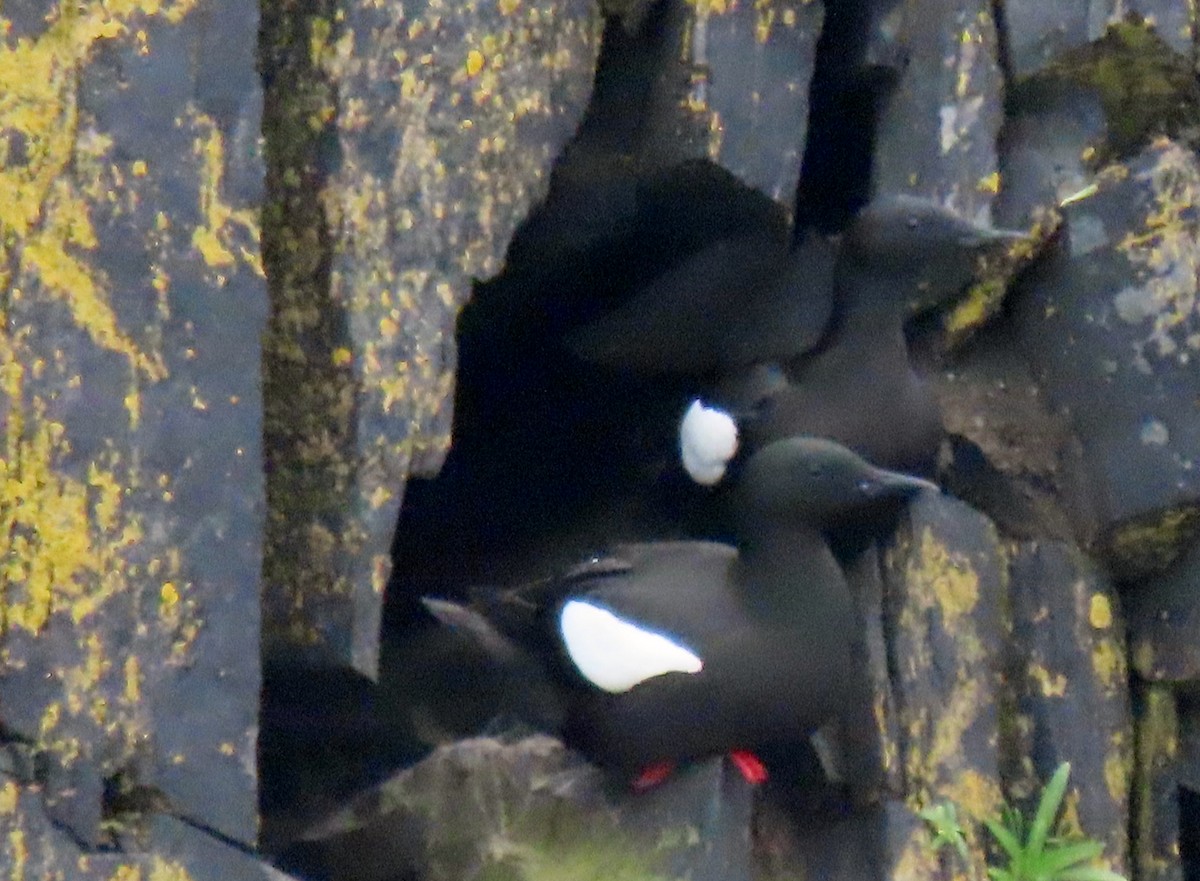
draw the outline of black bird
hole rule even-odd
[[[607,367],[644,374],[670,373],[697,376],[750,365],[761,361],[788,358],[815,347],[822,337],[831,317],[836,248],[830,238],[811,236],[793,250],[776,231],[742,233],[715,241],[655,278],[622,306],[568,335],[568,346],[585,361]]]
[[[971,282],[981,250],[1028,238],[1026,233],[992,229],[965,221],[934,202],[907,196],[895,196],[872,203],[846,233],[839,254],[834,282],[834,318],[820,346],[787,360],[761,363],[725,374],[713,397],[734,414],[751,414],[741,425],[744,445],[751,451],[782,437],[802,433],[837,439],[871,461],[893,469],[925,471],[932,467],[943,430],[934,392],[910,365],[903,324],[917,302],[928,305],[944,302]]]
[[[482,612],[434,599],[426,603],[439,619],[475,633],[501,657],[519,650],[536,654],[560,686],[564,709],[563,739],[600,764],[627,776],[651,770],[634,781],[655,779],[666,764],[734,751],[739,753],[743,773],[754,780],[760,767],[746,751],[802,740],[848,705],[847,676],[858,618],[844,575],[823,534],[866,510],[937,486],[921,479],[877,468],[838,444],[819,438],[793,437],[766,446],[746,462],[733,496],[737,547],[712,542],[682,541],[622,545],[529,592],[516,591]]]
[[[576,332],[569,342],[583,359],[641,373],[678,373],[717,376],[713,400],[741,419],[746,449],[752,451],[775,439],[803,433],[832,438],[885,467],[924,470],[931,465],[942,430],[934,395],[909,364],[903,324],[914,304],[932,305],[943,302],[971,282],[981,251],[1028,235],[969,223],[934,201],[899,194],[875,200],[860,212],[838,241],[813,235],[791,250],[748,235],[719,241],[658,278],[618,309]]]

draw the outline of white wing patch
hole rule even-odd
[[[729,414],[719,408],[706,406],[697,398],[686,412],[680,425],[679,439],[682,462],[685,469],[695,482],[708,486],[716,484],[725,474],[726,466],[738,449],[738,430],[735,422]]]
[[[665,635],[648,630],[605,609],[581,600],[571,600],[564,604],[560,617],[560,630],[568,655],[583,676],[596,687],[613,694],[625,692],[644,681],[670,672],[699,673],[704,664],[698,655]]]

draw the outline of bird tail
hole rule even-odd
[[[538,729],[554,734],[561,732],[565,710],[561,692],[538,655],[500,630],[484,615],[469,606],[437,598],[424,597],[420,600],[435,621],[464,637],[481,651],[489,667],[487,679],[491,680],[493,694],[500,695],[493,715],[509,718],[517,718]]]

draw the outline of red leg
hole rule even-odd
[[[640,793],[655,788],[671,776],[676,766],[675,762],[671,760],[663,760],[647,766],[641,770],[631,783],[632,791]]]
[[[765,783],[768,778],[767,768],[759,758],[750,751],[742,750],[734,750],[729,753],[730,760],[747,782],[753,785],[759,785]]]

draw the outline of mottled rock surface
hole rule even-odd
[[[885,746],[884,757],[902,781],[907,810],[917,811],[949,799],[973,819],[994,815],[1003,800],[1000,778],[1000,745],[996,735],[1001,712],[1000,682],[1004,647],[1003,599],[1008,587],[1007,557],[991,522],[956,500],[925,494],[909,505],[907,518],[885,563],[885,630],[888,634],[897,742]],[[910,828],[902,843],[891,826],[897,877],[937,861],[929,852],[926,827],[906,821]],[[982,853],[976,852],[968,869],[971,877],[984,877]],[[891,821],[899,822],[906,814],[898,808]]]
[[[1054,405],[1067,414],[1083,447],[1086,481],[1081,498],[1070,500],[1082,535],[1094,534],[1109,559],[1126,577],[1161,570],[1179,555],[1196,532],[1198,483],[1194,466],[1200,443],[1200,419],[1179,401],[1192,399],[1198,390],[1193,362],[1200,339],[1193,303],[1196,285],[1197,234],[1190,207],[1200,183],[1200,172],[1191,153],[1175,142],[1159,141],[1128,166],[1114,166],[1101,176],[1095,193],[1063,207],[1068,229],[1067,246],[1030,278],[1015,306],[1021,337],[1037,379]]]
[[[696,4],[686,43],[695,73],[690,79],[690,100],[708,112],[710,137],[708,156],[744,182],[789,207],[795,195],[807,126],[809,89],[823,14],[822,5],[804,0],[773,0],[767,3]]]
[[[991,4],[980,0],[909,0],[898,5],[881,24],[877,42],[898,44],[890,53],[907,56],[907,66],[894,96],[888,101],[881,120],[875,146],[874,185],[878,193],[914,192],[946,203],[968,218],[987,221],[990,205],[998,189],[996,138],[1002,119],[1001,84],[996,27],[992,19]]]
[[[1165,0],[1135,0],[1127,3],[1114,0],[1062,0],[1053,4],[1027,0],[1004,0],[1003,8],[1008,35],[1009,61],[1014,77],[1019,78],[1041,71],[1069,52],[1099,40],[1108,26],[1121,21],[1124,16],[1134,14],[1144,17],[1174,51],[1186,56],[1193,54],[1195,11],[1189,4]]]
[[[202,851],[225,852],[229,878],[266,878],[259,863],[170,817],[177,817],[249,847],[257,833],[255,753],[259,683],[259,577],[264,506],[261,447],[260,339],[268,305],[258,252],[260,82],[255,69],[256,9],[224,0],[113,3],[5,3],[0,61],[0,193],[4,329],[0,334],[0,397],[4,413],[0,545],[5,567],[0,606],[0,723],[9,749],[25,754],[0,785],[0,864],[18,877],[75,877],[77,861],[89,877],[124,877],[160,862],[182,878],[213,877]],[[136,839],[144,856],[97,855],[94,870],[86,853]]]
[[[345,881],[371,881],[411,877],[436,881],[507,878],[517,881],[548,879],[642,881],[681,879],[724,881],[749,877],[751,788],[723,759],[714,759],[689,768],[653,791],[637,797],[610,789],[601,774],[551,738],[536,736],[508,743],[492,739],[469,739],[439,749],[417,765],[358,797],[346,810],[320,823],[305,836],[310,843],[291,858]]]
[[[1130,635],[1131,663],[1139,675],[1148,681],[1194,683],[1200,680],[1200,583],[1197,572],[1200,561],[1200,544],[1195,544],[1170,570],[1130,588],[1126,593]]]
[[[389,548],[407,475],[435,473],[448,449],[456,352],[452,326],[474,280],[495,274],[513,230],[546,189],[551,164],[575,129],[589,96],[600,31],[596,9],[586,0],[547,0],[530,3],[432,5],[415,13],[403,4],[350,3],[341,8],[307,12],[282,1],[266,6],[268,185],[266,261],[272,283],[272,317],[266,339],[267,443],[270,505],[265,568],[265,615],[268,652],[299,652],[351,665],[375,676],[382,594],[390,569]]]
[[[1032,804],[1042,784],[1064,760],[1072,763],[1071,782],[1078,798],[1074,822],[1091,837],[1104,843],[1109,869],[1128,872],[1130,778],[1132,773],[1133,737],[1123,621],[1116,589],[1104,572],[1073,545],[1059,542],[1019,543],[1009,551],[1012,618],[1011,675],[1016,691],[1014,732],[1021,747],[1019,755],[1029,757],[1015,773],[1012,790]],[[1088,723],[1079,724],[1084,713]]]

